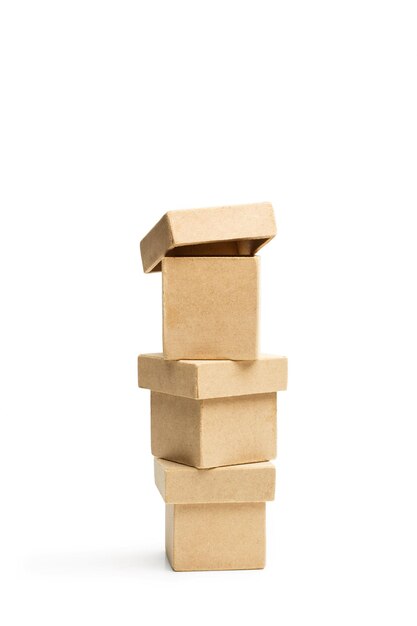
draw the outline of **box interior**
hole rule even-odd
[[[210,242],[187,245],[178,245],[165,252],[165,257],[197,257],[212,256],[216,257],[231,256],[252,256],[270,239],[266,238],[258,239],[246,239]],[[149,273],[161,271],[161,260]]]

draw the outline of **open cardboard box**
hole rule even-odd
[[[156,354],[143,354],[138,357],[138,381],[139,387],[162,393],[197,399],[217,398],[252,394],[276,392],[287,388],[287,358],[282,356],[260,355],[256,361],[208,360],[187,360],[171,361],[164,359],[163,354]]]
[[[276,235],[276,227],[272,205],[267,202],[251,204],[200,209],[169,211],[162,218],[141,241],[140,246],[143,268],[146,273],[161,270],[161,262],[164,257],[173,256],[206,256],[252,256],[264,245]]]
[[[151,439],[152,455],[199,468],[206,468],[270,460],[276,457],[277,392],[200,400],[155,392],[151,392]]]
[[[257,463],[202,470],[155,458],[155,482],[166,503],[166,552],[172,568],[177,571],[251,569],[262,569],[265,564],[265,502],[274,499],[275,483],[275,467],[270,463]]]

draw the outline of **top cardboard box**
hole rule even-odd
[[[143,268],[145,273],[160,271],[162,258],[169,256],[252,256],[263,246],[276,235],[276,227],[272,205],[268,202],[252,204],[190,210],[169,211],[162,218],[141,241],[140,246]]]

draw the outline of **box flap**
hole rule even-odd
[[[143,239],[140,244],[141,254],[144,272],[161,271],[161,260],[167,256],[253,256],[258,250],[275,236],[276,228],[273,209],[269,202],[211,208],[171,211],[167,212]]]
[[[161,459],[155,458],[155,482],[165,502],[173,504],[198,503],[264,502],[273,500],[275,493],[275,466],[269,462],[252,463],[206,469],[200,469]]]

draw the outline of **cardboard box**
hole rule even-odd
[[[140,387],[163,393],[198,399],[215,398],[273,392],[287,389],[287,358],[279,356],[261,355],[254,361],[208,360],[191,360],[169,361],[164,359],[163,354],[146,354],[138,356],[138,382]]]
[[[263,568],[265,564],[265,501],[274,499],[275,483],[275,467],[270,463],[256,463],[202,470],[155,458],[155,482],[166,503],[166,552],[172,567],[177,571],[206,570],[255,569]]]
[[[175,571],[262,569],[265,565],[265,503],[261,502],[254,503],[166,504],[166,551],[169,562]]]
[[[161,459],[154,458],[154,467],[155,483],[164,500],[168,504],[230,503],[245,502],[258,502],[273,501],[275,493],[275,466],[269,462],[253,463],[207,469],[200,469]]]
[[[276,393],[259,394],[199,400],[155,392],[151,392],[151,439],[152,455],[199,468],[206,468],[270,460],[276,457]]]
[[[187,258],[165,258],[162,262],[163,290],[163,349],[165,358],[170,360],[187,359],[216,359],[253,360],[258,357],[258,291],[259,259],[255,257],[191,257]]]
[[[255,254],[258,250],[275,236],[276,230],[272,204],[266,202],[252,204],[191,210],[171,211],[165,214],[140,243],[141,254],[144,272],[161,271],[161,262],[164,257],[171,256],[250,256]]]

